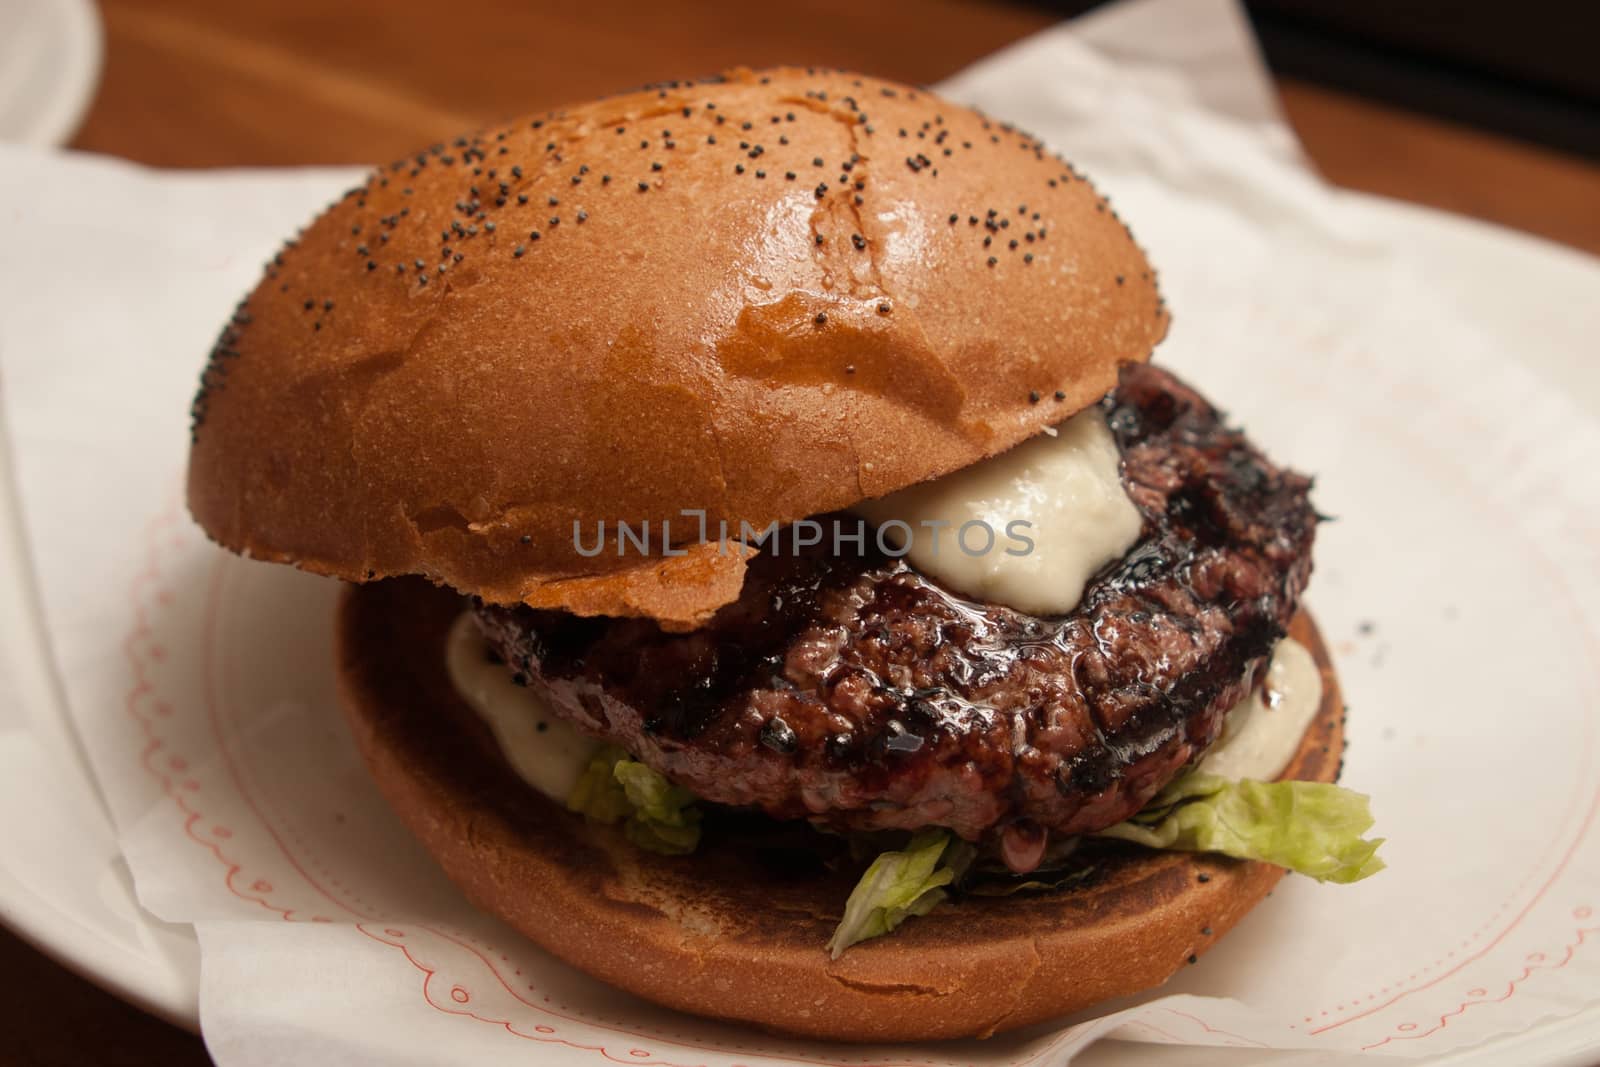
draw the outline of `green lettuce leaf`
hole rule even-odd
[[[888,933],[909,917],[926,914],[947,897],[943,888],[960,877],[975,857],[975,848],[943,829],[930,828],[917,832],[903,850],[881,852],[864,873],[847,900],[845,912],[828,945],[832,958],[838,958],[850,945]]]
[[[1214,775],[1191,773],[1168,786],[1144,809],[1127,821],[1101,831],[1098,835],[1136,842],[1153,848],[1220,853],[1240,858],[1269,862],[1325,882],[1349,883],[1371,876],[1385,867],[1376,854],[1382,840],[1361,837],[1373,824],[1366,796],[1325,782],[1233,780]]]
[[[696,797],[687,790],[671,782],[645,764],[628,759],[618,760],[613,769],[613,778],[620,783],[632,808],[632,814],[626,825],[626,835],[638,846],[649,850],[672,855],[688,854],[694,851],[699,841],[701,812],[694,806]]]
[[[569,810],[608,825],[617,823],[632,813],[625,791],[614,775],[614,769],[618,762],[627,758],[625,751],[609,745],[595,754],[585,768],[567,799],[566,805]]]
[[[610,745],[592,758],[566,801],[568,809],[608,825],[623,821],[626,837],[640,848],[669,855],[693,853],[699,842],[701,813],[692,793],[672,783],[645,764],[632,760],[623,749]]]

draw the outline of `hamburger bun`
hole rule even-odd
[[[468,898],[566,962],[614,986],[679,1010],[812,1037],[860,1042],[983,1036],[1049,1019],[1156,986],[1208,949],[1275,885],[1284,872],[1275,866],[1208,855],[1155,851],[1109,842],[1088,880],[1065,889],[1000,897],[965,896],[832,960],[825,946],[855,880],[849,871],[793,873],[764,861],[760,849],[708,835],[693,857],[665,857],[638,850],[616,829],[587,822],[522,783],[501,756],[488,730],[454,690],[445,666],[445,635],[463,607],[461,598],[417,580],[402,580],[347,588],[336,628],[341,697],[359,747],[388,802]],[[1338,776],[1343,748],[1343,703],[1327,651],[1308,615],[1301,613],[1290,632],[1312,651],[1323,677],[1322,703],[1284,777],[1330,782]]]
[[[1095,401],[1115,384],[1118,364],[1146,360],[1168,325],[1150,266],[1117,215],[1081,176],[1027,135],[923,91],[846,73],[783,69],[660,86],[489,128],[384,166],[329,209],[273,259],[216,344],[196,398],[187,501],[198,523],[225,548],[357,582],[413,573],[484,599],[591,614],[651,616],[670,628],[689,629],[738,596],[745,557],[701,546],[673,559],[578,553],[573,526],[673,520],[674,544],[701,541],[682,509],[703,509],[709,526],[785,522],[851,505],[994,456]]]

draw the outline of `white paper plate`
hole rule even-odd
[[[0,0],[0,141],[44,146],[65,144],[79,125],[98,81],[102,58],[102,33],[97,11],[90,0]]]
[[[58,960],[113,992],[182,1026],[197,1027],[198,951],[192,932],[158,923],[139,909],[112,836],[110,825],[66,718],[40,634],[17,532],[10,486],[0,497],[0,581],[24,594],[0,601],[0,823],[0,919]],[[1580,306],[1600,290],[1600,265],[1586,256],[1504,230],[1398,204],[1375,203],[1393,229],[1427,265],[1433,281],[1477,310],[1479,320],[1534,371],[1600,415],[1600,366],[1583,356],[1593,351],[1593,337],[1583,320],[1539,317],[1536,308]],[[1588,1064],[1600,1047],[1600,1011],[1587,1011],[1435,1061],[1462,1064]],[[1209,1064],[1331,1062],[1324,1053],[1278,1053],[1101,1042],[1076,1061],[1085,1064],[1160,1063]]]

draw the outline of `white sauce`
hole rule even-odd
[[[933,480],[857,505],[856,510],[876,526],[898,519],[910,528],[908,560],[919,570],[962,594],[1034,614],[1063,614],[1075,608],[1089,579],[1105,564],[1125,555],[1139,537],[1142,517],[1122,487],[1119,454],[1099,407],[1090,408],[1007,452]],[[993,545],[983,552],[988,535],[976,526],[962,536],[963,523],[982,521],[993,531]],[[900,527],[889,527],[887,542],[904,547],[906,540]]]
[[[463,614],[455,623],[448,638],[446,656],[449,673],[456,690],[490,727],[508,763],[524,781],[553,799],[564,804],[600,743],[580,734],[555,715],[527,688],[515,684],[505,664],[489,661],[486,644],[469,614]]]
[[[1286,637],[1275,648],[1263,683],[1227,713],[1222,736],[1201,760],[1196,771],[1236,779],[1274,780],[1281,775],[1300,746],[1304,733],[1321,705],[1322,683],[1320,672],[1309,650],[1294,640]]]

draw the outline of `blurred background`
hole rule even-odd
[[[162,167],[272,166],[383,161],[493,118],[558,105],[652,81],[745,65],[804,63],[860,69],[910,83],[934,83],[995,50],[1099,5],[1083,2],[1028,3],[985,0],[792,0],[783,3],[469,0],[101,0],[0,0],[0,138],[55,143]],[[1252,0],[1244,4],[1278,88],[1283,110],[1316,167],[1333,183],[1500,223],[1600,254],[1600,5],[1587,0],[1393,0]],[[0,1064],[206,1062],[201,1043],[99,992],[0,929],[0,969],[8,978],[0,1006]]]
[[[176,167],[378,162],[488,119],[590,97],[653,80],[715,71],[737,64],[811,63],[864,70],[911,83],[932,83],[1017,39],[1100,5],[1083,0],[1025,3],[996,0],[800,0],[758,4],[726,0],[694,3],[365,0],[101,0],[105,60],[70,144],[151,164]],[[1496,221],[1600,252],[1600,80],[1600,5],[1588,0],[1367,0],[1246,0],[1245,6],[1278,84],[1285,113],[1323,174],[1334,183]],[[94,10],[89,0],[0,0],[0,59],[12,65],[25,40],[7,10]],[[17,79],[0,72],[0,95]]]

